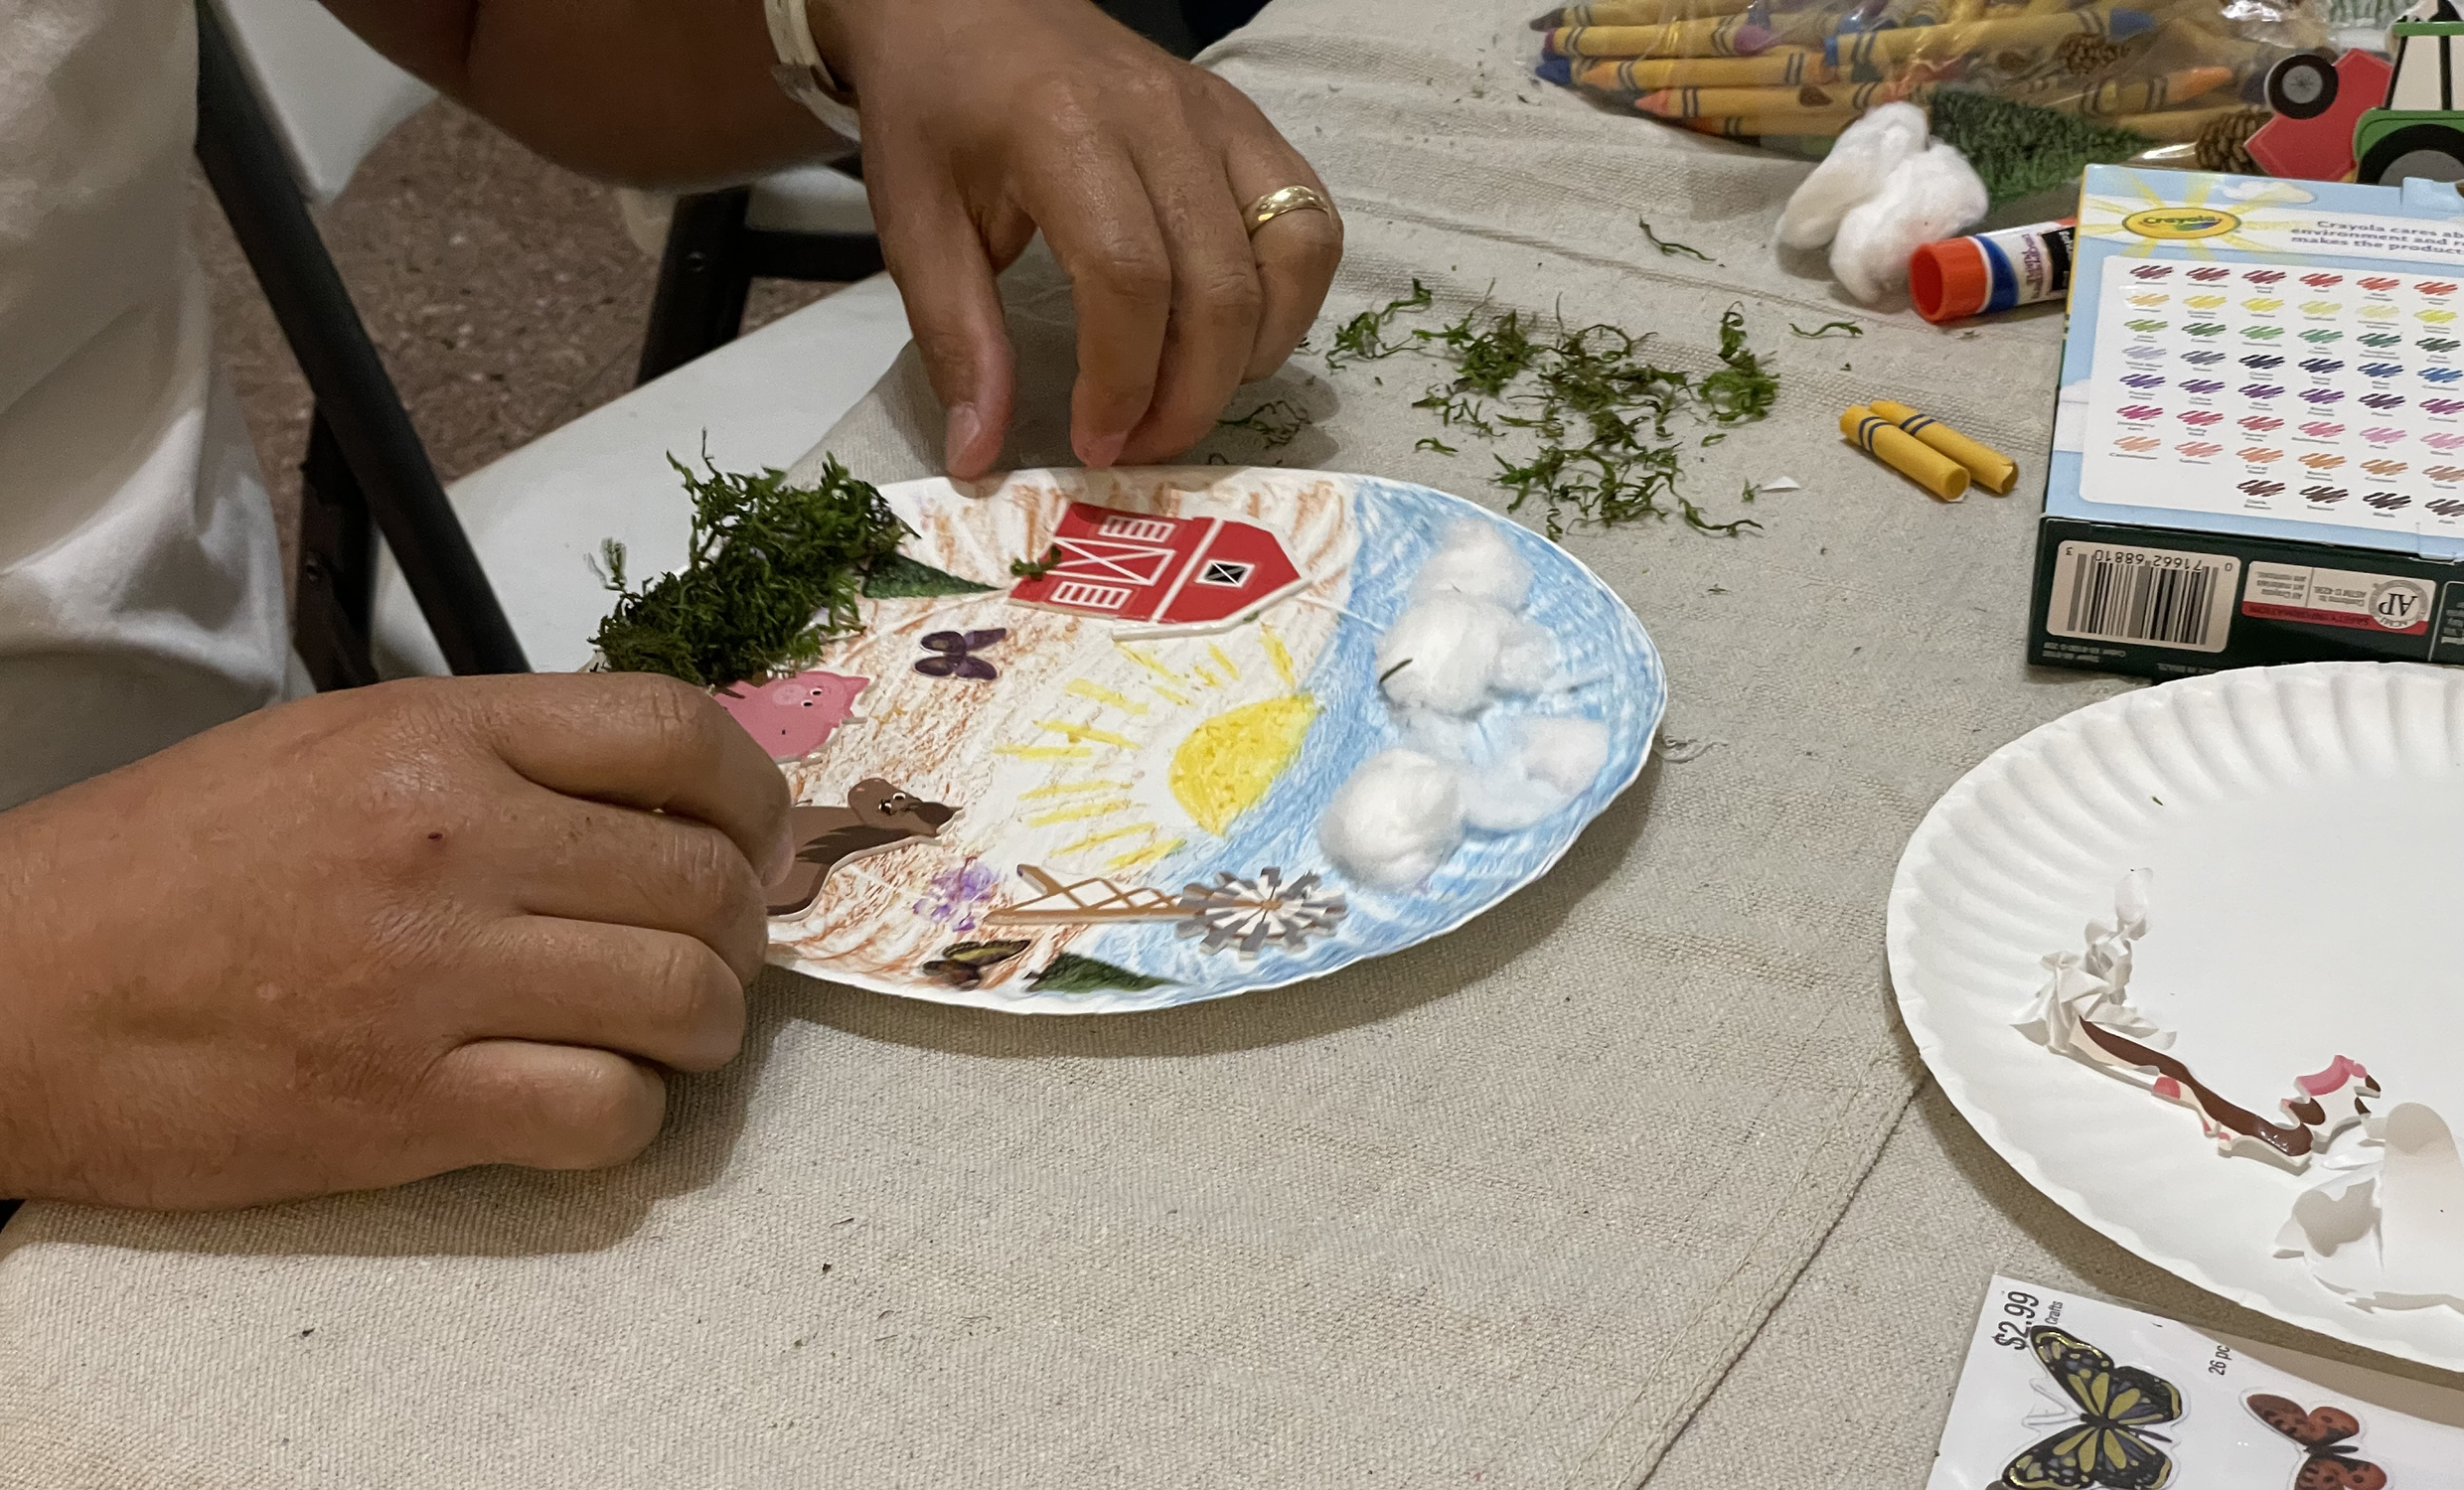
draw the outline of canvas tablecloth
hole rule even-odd
[[[1893,1021],[1881,948],[1885,892],[1898,849],[1933,797],[1995,745],[2124,683],[2022,667],[2022,611],[2060,320],[2039,314],[1967,333],[1864,314],[1861,341],[1790,336],[1849,312],[1815,265],[1775,263],[1765,237],[1804,166],[1608,114],[1529,80],[1524,0],[1284,0],[1212,56],[1313,159],[1346,210],[1350,253],[1321,328],[1422,278],[1453,309],[1478,299],[1645,330],[1672,364],[1708,369],[1719,313],[1736,303],[1782,376],[1778,413],[1691,457],[1685,489],[1726,518],[1743,483],[1793,475],[1806,490],[1755,504],[1764,530],[1724,540],[1671,523],[1570,531],[1565,542],[1632,604],[1666,656],[1676,750],[1592,827],[1556,872],[1453,937],[1317,983],[1153,1015],[1031,1020],[902,1001],[773,974],[759,984],[745,1057],[720,1075],[677,1081],[671,1129],[639,1164],[601,1175],[471,1172],[397,1190],[219,1217],[148,1217],[34,1205],[0,1236],[0,1484],[35,1486],[543,1486],[1635,1485],[1684,1431],[1671,1484],[1915,1485],[1965,1325],[1993,1266],[2153,1285],[2147,1272],[2074,1263],[2093,1242],[2028,1252],[2048,1211],[1994,1178],[1953,1117],[1909,1105],[1921,1075]],[[1280,452],[1232,429],[1199,452],[1412,478],[1495,505],[1478,440],[1453,459],[1414,445],[1440,429],[1415,400],[1434,369],[1409,357],[1342,370],[1306,356],[1247,401],[1289,397],[1314,422]],[[1840,445],[1838,410],[1885,394],[1912,402],[2024,459],[2019,493],[1942,507]],[[1016,460],[1059,459],[1068,377],[1066,291],[1038,260],[1010,276],[1024,402]],[[825,444],[876,481],[930,472],[940,427],[910,356]],[[1891,1401],[1852,1400],[1873,1350],[1830,1321],[1882,1330]],[[1852,1448],[1798,1420],[1818,1403],[1888,1445]],[[1636,220],[1713,260],[1653,252]],[[1765,1320],[1820,1249],[1798,1305]]]

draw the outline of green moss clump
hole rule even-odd
[[[720,472],[704,455],[705,476],[671,458],[693,504],[687,566],[633,590],[625,579],[623,546],[612,539],[601,546],[606,584],[620,598],[593,638],[603,670],[660,672],[708,688],[799,670],[815,663],[826,643],[860,630],[856,602],[872,569],[894,555],[899,542],[911,532],[872,485],[852,477],[836,459],[829,459],[819,485],[791,486],[775,468],[756,475]]]

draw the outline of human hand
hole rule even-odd
[[[685,684],[636,673],[405,681],[316,697],[249,716],[0,817],[0,1193],[147,1207],[215,1208],[400,1182],[477,1163],[588,1168],[628,1159],[655,1136],[665,1108],[661,1069],[709,1070],[734,1056],[744,1027],[743,984],[760,967],[767,937],[759,872],[787,864],[785,779],[717,705]]]
[[[945,458],[951,476],[981,475],[998,458],[1011,418],[1014,371],[994,276],[1021,253],[1039,227],[1074,288],[1080,365],[1072,398],[1072,448],[1087,466],[1147,463],[1177,454],[1205,436],[1237,385],[1279,368],[1312,323],[1341,255],[1342,226],[1329,212],[1287,212],[1249,237],[1244,213],[1261,196],[1293,184],[1325,192],[1314,172],[1236,87],[1154,47],[1082,0],[994,0],[924,7],[877,0],[808,0],[819,46],[860,99],[865,177],[886,261],[901,290],[918,348],[947,415]]]

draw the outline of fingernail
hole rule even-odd
[[[982,419],[973,403],[960,402],[948,409],[945,436],[945,465],[952,468],[959,467],[982,431]]]
[[[1081,458],[1087,466],[1093,468],[1107,468],[1115,463],[1127,441],[1125,432],[1093,437],[1081,450]]]
[[[796,845],[791,827],[783,823],[777,839],[760,867],[762,882],[766,888],[774,886],[784,878],[795,863]]]

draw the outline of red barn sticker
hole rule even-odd
[[[1300,587],[1304,581],[1276,534],[1248,522],[1213,517],[1178,517],[1125,512],[1071,503],[1055,531],[1048,570],[1013,584],[1009,598],[1017,604],[1119,621],[1141,630],[1208,630],[1225,628]]]

